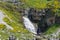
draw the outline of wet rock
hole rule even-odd
[[[58,18],[58,16],[54,19],[56,20],[55,23],[60,24],[60,15]]]

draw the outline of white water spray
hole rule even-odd
[[[30,20],[26,17],[23,16],[23,22],[26,28],[27,29],[29,30],[27,31],[33,32],[31,33],[37,34],[34,26]]]

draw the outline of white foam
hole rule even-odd
[[[26,28],[27,29],[29,30],[27,31],[33,32],[31,33],[37,34],[34,26],[30,20],[26,17],[23,17],[24,22],[23,22]]]

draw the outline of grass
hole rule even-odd
[[[0,24],[0,30],[4,29],[5,27],[5,25],[4,24]]]
[[[33,37],[30,32],[25,29],[23,25],[23,23],[21,23],[21,14],[14,9],[18,6],[14,6],[13,4],[7,3],[0,3],[0,10],[1,10],[13,21],[10,21],[6,16],[3,20],[9,25],[12,26],[14,30],[8,30],[7,32],[7,28],[6,30],[5,25],[1,24],[0,23],[0,28],[5,30],[0,30],[0,35],[2,35],[1,39],[4,40],[2,39],[7,40],[6,38],[7,38],[12,34],[13,34],[17,37],[20,39],[18,40],[24,40],[24,38],[22,37],[26,37],[28,40],[28,38],[32,39]],[[39,1],[35,0],[26,0],[26,5],[23,6],[28,7],[26,6],[30,7],[39,8],[37,9],[41,8],[46,8],[46,5],[47,1],[45,0],[44,1],[38,0]],[[57,30],[59,27],[60,29],[60,26],[56,25],[54,25],[50,27],[45,33],[46,34],[51,34]],[[4,31],[5,31],[5,33],[1,32]],[[8,33],[9,31],[11,34]],[[23,36],[22,36],[22,35],[23,35]]]
[[[26,3],[25,4],[25,6],[36,8],[46,8],[46,6],[47,0],[42,1],[44,0],[26,0],[22,2]]]
[[[3,40],[4,39],[5,40],[9,40],[7,39],[9,35],[7,34],[5,30],[6,30],[6,26],[4,24],[0,24],[0,39]]]
[[[58,24],[54,24],[53,26],[49,27],[47,31],[44,33],[49,35],[57,31],[60,27]]]
[[[2,39],[7,40],[6,38],[7,38],[12,34],[13,34],[18,38],[23,40],[23,37],[26,37],[28,39],[29,38],[33,38],[33,35],[31,36],[32,33],[31,33],[24,28],[23,23],[21,23],[21,19],[19,18],[21,18],[20,13],[14,10],[15,11],[9,10],[11,9],[7,7],[7,9],[3,7],[7,5],[5,4],[4,3],[2,7],[2,4],[0,4],[1,6],[0,7],[0,11],[1,9],[4,13],[4,14],[8,16],[12,21],[11,21],[6,17],[3,19],[6,23],[12,27],[13,27],[13,30],[8,30],[8,32],[6,28],[5,27],[3,31],[5,31],[5,33],[1,32],[3,30],[0,30],[1,34],[0,32],[0,35],[2,35],[2,38],[0,39],[4,40]],[[11,34],[9,34],[10,31]],[[10,4],[9,6],[11,6]],[[7,35],[6,33],[7,31]],[[8,3],[7,2],[7,4],[8,4]],[[1,25],[0,24],[0,26],[1,26]],[[27,34],[27,35],[26,36],[26,34]],[[29,35],[28,36],[28,34],[29,34]],[[4,36],[3,37],[3,35],[4,35]],[[6,37],[5,38],[5,36],[6,36]]]
[[[18,32],[26,32],[24,33],[29,32],[27,30],[22,27],[24,26],[20,24],[19,26],[16,22],[12,22],[7,18],[5,17],[3,20],[9,25],[12,27],[14,28],[12,29],[15,29],[10,31],[16,32],[20,31]]]

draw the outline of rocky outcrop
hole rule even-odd
[[[56,17],[54,12],[50,9],[46,8],[48,9],[43,9],[37,10],[34,8],[28,8],[28,10],[26,9],[23,10],[22,13],[23,16],[27,16],[30,20],[32,23],[37,24],[36,31],[37,29],[37,34],[42,33],[40,32],[44,32],[49,28],[51,28],[49,27],[56,23],[60,24],[59,19],[60,21],[60,17]]]
[[[23,13],[23,17],[24,15],[28,17],[30,20],[31,21],[34,23],[37,23],[38,27],[37,31],[38,33],[42,31],[45,31],[48,27],[49,26],[53,25],[55,22],[55,14],[52,13],[55,13],[51,11],[53,10],[46,8],[48,9],[43,9],[37,10],[34,8],[29,8],[29,10],[24,9],[22,12]]]

